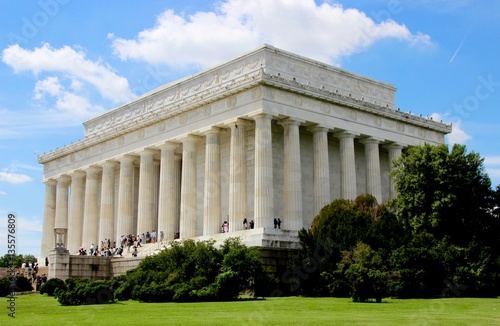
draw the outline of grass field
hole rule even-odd
[[[75,306],[63,307],[53,298],[37,294],[19,295],[16,300],[16,316],[15,320],[7,316],[9,309],[3,308],[0,317],[0,325],[152,325],[327,325],[496,325],[500,325],[500,299],[451,298],[447,299],[414,299],[408,300],[384,299],[383,303],[352,303],[348,298],[305,298],[291,297],[269,298],[265,300],[252,300],[232,302],[202,303],[141,303],[134,301],[121,302],[107,305]],[[5,308],[8,304],[6,298],[2,298]]]

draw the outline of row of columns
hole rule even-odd
[[[166,142],[160,146],[159,191],[155,190],[155,164],[153,160],[156,150],[146,149],[139,153],[140,161],[138,204],[138,219],[134,220],[133,168],[134,156],[125,155],[117,159],[120,169],[117,207],[114,206],[114,192],[116,161],[105,162],[100,167],[92,166],[83,171],[77,171],[69,175],[46,181],[44,228],[42,247],[50,248],[54,228],[67,228],[69,232],[69,249],[73,251],[81,245],[87,248],[93,243],[97,246],[99,240],[112,239],[117,235],[156,229],[164,231],[168,239],[178,230],[182,239],[197,236],[197,208],[196,145],[201,137],[194,135],[189,135],[182,139],[182,168],[180,159],[174,152],[178,143]],[[255,127],[254,219],[255,227],[273,227],[274,211],[273,158],[271,124],[273,116],[266,114],[254,115]],[[287,230],[299,230],[303,225],[301,155],[299,129],[301,121],[285,119],[278,122],[284,127],[284,216]],[[242,230],[242,220],[247,216],[247,176],[245,135],[249,120],[236,119],[227,123],[231,131],[230,144],[229,183],[229,223],[231,231]],[[221,187],[220,128],[213,127],[204,132],[206,144],[203,220],[203,235],[219,233],[221,214]],[[331,202],[328,145],[328,127],[314,126],[309,128],[313,135],[314,166],[313,177],[314,212],[318,213],[320,209]],[[340,141],[341,175],[341,198],[353,199],[357,196],[354,140],[358,134],[343,131],[334,134]],[[366,138],[361,140],[365,147],[367,193],[372,193],[380,203],[382,198],[379,152],[380,139]],[[390,162],[401,154],[402,145],[394,144],[388,147]],[[102,169],[101,203],[99,208],[99,174]],[[71,182],[70,208],[68,213],[68,190]],[[390,180],[390,196],[394,197],[394,186]],[[116,227],[114,223],[115,209],[118,215]],[[178,211],[180,216],[178,221],[175,217]],[[156,207],[155,194],[159,199]]]

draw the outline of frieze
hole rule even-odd
[[[229,97],[228,97],[226,101],[228,109],[232,109],[236,107],[237,101],[236,95],[235,97],[234,95]]]
[[[357,120],[357,112],[353,110],[350,110],[350,111],[349,115],[352,120],[355,121]]]
[[[203,113],[204,117],[207,117],[211,115],[212,109],[211,105],[205,105],[207,106],[203,107]],[[236,105],[236,98],[234,101],[234,105]]]
[[[256,87],[251,90],[251,96],[252,100],[257,100],[262,98],[262,89],[260,87]]]

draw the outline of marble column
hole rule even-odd
[[[179,170],[176,174],[175,161],[175,155],[174,151],[178,147],[178,143],[167,142],[159,147],[161,151],[160,168],[159,202],[158,217],[158,239],[160,239],[159,232],[163,231],[166,240],[172,240],[174,233],[178,231],[178,227],[176,221],[177,214],[176,211],[176,189],[178,188],[179,178]]]
[[[215,127],[214,127],[205,132],[206,136],[205,167],[204,205],[203,235],[209,235],[219,233],[221,214],[221,175],[220,152],[220,129]]]
[[[56,204],[55,219],[55,228],[67,229],[66,230],[67,233],[68,225],[68,206],[69,208],[68,195],[69,185],[71,178],[66,175],[61,175],[57,180]],[[64,243],[64,237],[56,235],[59,238],[55,239],[57,243],[62,244],[66,247],[68,243]]]
[[[255,161],[254,204],[254,216],[255,228],[261,228],[265,227],[272,228],[274,216],[274,194],[273,181],[272,138],[271,124],[272,116],[267,114],[258,114],[253,117],[255,121]]]
[[[135,159],[135,156],[125,155],[119,159],[120,164],[118,198],[118,214],[115,239],[121,239],[121,235],[138,234],[134,228],[133,203],[134,169],[133,163]]]
[[[403,145],[397,143],[393,143],[385,146],[388,150],[389,166],[389,171],[392,171],[393,165],[394,160],[398,159],[401,155],[402,153]],[[392,177],[390,177],[389,182],[389,199],[390,199],[394,198],[397,194],[394,181]]]
[[[100,215],[99,238],[99,246],[101,241],[105,241],[110,240],[111,246],[115,238],[114,222],[115,210],[114,200],[115,198],[115,170],[117,162],[107,161],[101,165],[103,170],[102,175],[102,187],[101,194]]]
[[[71,174],[70,203],[69,209],[68,230],[68,246],[67,248],[71,254],[78,254],[79,247],[82,245],[84,206],[84,198],[85,175],[86,175],[84,171],[76,171]]]
[[[246,135],[246,128],[249,122],[241,119],[236,119],[234,122],[228,123],[231,130],[230,145],[229,174],[229,207],[228,211],[229,217],[229,230],[234,231],[243,230],[243,221],[247,215],[247,173],[245,137]],[[250,220],[247,221],[249,224]]]
[[[140,153],[139,189],[138,209],[137,228],[137,233],[141,234],[147,232],[151,233],[155,226],[155,210],[154,203],[155,205],[154,193],[154,169],[153,158],[156,150],[146,149]]]
[[[154,186],[153,191],[153,225],[152,229],[156,231],[157,240],[159,239],[158,222],[158,216],[159,198],[159,194],[160,172],[160,162],[158,161],[154,161],[153,164],[153,182]]]
[[[175,169],[174,174],[174,180],[171,181],[174,183],[175,191],[174,189],[175,195],[174,205],[175,207],[174,212],[175,219],[174,217],[175,226],[174,228],[175,232],[179,232],[180,228],[180,213],[181,191],[181,182],[182,160],[182,155],[175,155],[174,162]]]
[[[99,216],[99,184],[100,180],[99,175],[101,169],[94,166],[92,166],[85,170],[86,174],[85,202],[84,209],[83,233],[82,240],[82,245],[88,252],[91,245],[94,244],[94,248],[97,248],[98,244]]]
[[[288,119],[279,122],[284,128],[284,214],[283,229],[298,231],[303,227],[302,194],[302,174],[301,167],[300,144],[300,140],[299,127],[302,122]]]
[[[355,154],[354,147],[354,139],[356,135],[347,131],[343,131],[335,134],[335,135],[340,141],[341,175],[341,197],[344,199],[355,199],[357,195],[356,182]]]
[[[381,176],[379,152],[379,144],[381,140],[371,137],[360,140],[360,142],[364,144],[365,148],[366,172],[366,193],[372,195],[376,198],[378,203],[382,203]]]
[[[180,216],[180,224],[179,229],[181,239],[185,239],[197,236],[197,193],[196,170],[196,144],[199,138],[194,135],[189,135],[182,140],[183,145],[182,156],[181,187]]]
[[[54,245],[55,241],[54,236],[55,219],[56,205],[56,190],[57,180],[49,179],[45,181],[44,180],[45,186],[44,217],[43,222],[43,228],[41,248],[41,254],[40,258],[45,259],[43,258],[48,257],[50,250],[54,249]]]
[[[313,134],[314,167],[313,174],[313,180],[314,208],[313,214],[316,216],[323,207],[331,203],[332,200],[330,190],[330,174],[329,165],[328,142],[328,128],[316,126],[309,129]]]

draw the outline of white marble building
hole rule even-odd
[[[293,236],[299,228],[310,226],[312,220],[322,207],[337,198],[354,199],[358,194],[371,193],[382,203],[394,195],[389,175],[390,163],[406,147],[423,143],[441,144],[452,126],[400,111],[395,106],[395,87],[269,46],[265,45],[256,50],[213,68],[155,89],[131,102],[84,122],[85,139],[39,156],[39,162],[44,165],[45,207],[41,258],[45,257],[55,244],[54,228],[67,229],[67,248],[74,255],[80,246],[86,247],[105,239],[118,240],[122,234],[163,231],[167,239],[172,239],[174,232],[180,232],[180,238],[220,236],[220,229],[224,219],[229,222],[231,234],[252,238],[252,244],[271,245],[278,242],[264,242],[266,237],[279,240],[280,236]],[[255,229],[242,231],[244,217],[255,222]],[[273,230],[273,218],[281,218],[282,230]]]

